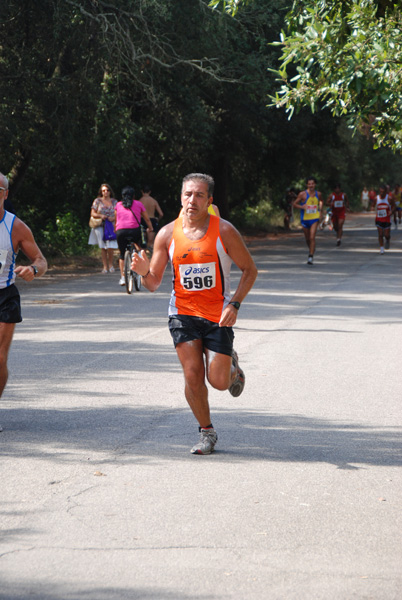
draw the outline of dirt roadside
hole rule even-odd
[[[48,270],[45,275],[38,280],[42,282],[79,276],[86,276],[101,273],[102,265],[100,256],[81,255],[83,256],[60,257],[49,259],[49,265]],[[256,242],[273,241],[283,239],[301,232],[295,228],[289,232],[281,231],[268,233],[264,232],[257,233],[251,232],[243,232],[242,235],[247,246],[253,246]],[[115,256],[115,268],[117,268],[117,250]],[[21,285],[21,279],[16,282]],[[22,257],[21,264],[25,263]]]
[[[100,252],[99,255],[85,255],[70,257],[61,257],[49,259],[49,268],[45,275],[39,279],[35,281],[35,285],[41,285],[60,280],[60,281],[74,277],[84,277],[96,274],[101,273],[102,267]],[[271,243],[279,242],[298,235],[302,235],[302,227],[293,225],[290,231],[286,231],[282,228],[278,228],[278,230],[269,232],[244,230],[241,233],[244,240],[251,252],[256,248],[268,242]],[[372,212],[368,213],[357,211],[349,214],[350,224],[356,223],[356,218],[365,222],[374,218]],[[18,278],[16,282],[18,287],[26,285],[24,281]],[[117,261],[118,252],[116,251],[114,264],[117,273],[118,259]],[[16,264],[27,264],[22,255]]]

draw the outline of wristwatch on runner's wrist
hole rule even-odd
[[[38,273],[38,268],[34,265],[30,265],[33,270],[34,274],[34,278]]]
[[[237,301],[232,301],[228,303],[233,306],[234,306],[238,311],[241,305],[241,303]]]

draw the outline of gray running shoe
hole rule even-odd
[[[213,428],[205,429],[201,427],[200,434],[200,441],[191,449],[191,453],[196,454],[203,455],[207,455],[213,452],[216,443],[218,439],[216,432]]]
[[[237,397],[242,393],[245,385],[245,375],[243,371],[239,366],[238,361],[238,357],[237,353],[234,349],[232,352],[232,362],[237,372],[236,376],[234,380],[229,388],[229,392],[230,392],[232,396]]]
[[[313,256],[309,256],[308,259],[307,264],[312,265],[313,265]]]

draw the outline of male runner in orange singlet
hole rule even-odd
[[[161,229],[155,239],[154,251],[151,263],[144,252],[133,258],[132,268],[142,276],[143,285],[150,291],[155,291],[160,285],[168,260],[172,262],[173,286],[169,307],[169,327],[184,374],[186,399],[199,424],[200,440],[190,451],[194,454],[210,454],[214,449],[218,437],[212,425],[205,376],[214,389],[227,390],[236,397],[242,393],[246,378],[238,363],[237,353],[233,349],[233,330],[241,303],[253,285],[257,275],[255,264],[238,231],[228,222],[207,212],[212,202],[214,181],[209,175],[194,173],[183,178],[181,201],[183,209],[178,218]],[[242,273],[235,294],[230,293],[230,267],[233,260]]]

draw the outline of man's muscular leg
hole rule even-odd
[[[378,235],[379,245],[382,246],[384,245],[384,231],[381,227],[377,227],[378,233]]]
[[[318,225],[318,221],[316,221],[316,222],[312,224],[309,231],[310,235],[310,244],[309,242],[310,255],[314,255],[316,246],[316,242],[315,239],[317,231]]]
[[[303,232],[305,236],[305,240],[307,245],[309,249],[309,255],[313,256],[315,252],[316,242],[315,243],[315,238],[318,226],[318,221],[314,223],[313,223],[310,228],[303,228]]]
[[[338,239],[341,239],[343,234],[343,227],[345,220],[346,219],[339,219],[338,224]]]
[[[8,355],[12,340],[15,327],[15,323],[4,323],[0,322],[0,398],[2,394],[7,382],[8,376],[8,369],[7,367]]]
[[[233,364],[232,357],[221,353],[214,352],[206,348],[205,351],[206,357],[207,377],[210,384],[216,389],[223,391],[228,389],[236,376],[237,372]]]
[[[303,227],[303,232],[304,234],[307,247],[310,249],[310,229],[306,227]]]
[[[194,341],[180,343],[176,345],[176,351],[182,366],[185,380],[185,397],[195,417],[202,428],[206,428],[211,424],[211,420],[208,399],[208,390],[205,381],[205,370],[203,348],[203,344],[202,340],[192,340]]]

